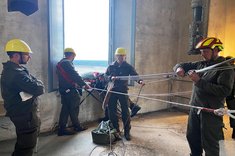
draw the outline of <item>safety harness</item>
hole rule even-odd
[[[61,65],[62,62],[59,62],[56,66],[58,70],[61,75],[66,81],[74,86],[76,86],[76,84],[65,71]]]

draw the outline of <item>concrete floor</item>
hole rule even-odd
[[[187,119],[188,115],[186,113],[174,111],[162,111],[143,115],[139,115],[132,119],[132,128],[131,130],[132,140],[127,142],[124,138],[112,145],[112,151],[115,153],[110,153],[111,151],[109,146],[101,146],[97,145],[92,142],[91,131],[97,127],[98,123],[89,124],[89,129],[83,132],[78,133],[72,136],[66,136],[58,137],[55,133],[51,134],[44,134],[40,135],[38,147],[38,152],[33,155],[36,156],[102,156],[113,155],[117,154],[119,156],[165,156],[188,156],[190,151],[186,140],[185,135]],[[221,156],[235,156],[235,141],[231,139],[231,130],[228,125],[228,118],[229,117],[225,116],[225,122],[227,129],[225,132],[225,141],[221,141]],[[0,142],[0,156],[9,156],[11,153],[14,147],[15,140],[9,140]]]

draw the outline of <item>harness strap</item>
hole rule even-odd
[[[59,62],[56,67],[57,67],[58,70],[61,75],[66,81],[74,86],[76,86],[76,84],[65,71],[61,65],[61,62]]]

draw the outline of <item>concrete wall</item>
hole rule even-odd
[[[172,69],[175,64],[186,59],[191,58],[186,54],[189,49],[189,26],[191,22],[192,11],[191,6],[191,1],[185,0],[171,1],[173,0],[137,0],[136,21],[136,27],[135,66],[140,75],[172,72]],[[172,87],[170,81],[159,81],[160,82],[146,82],[146,85],[141,93],[146,94],[154,94],[167,93]],[[140,99],[139,104],[143,107],[142,112],[148,112],[166,108],[169,106],[167,103],[158,102],[153,100],[146,100]],[[185,91],[189,88],[180,86],[181,88],[176,88],[173,92],[180,91]],[[168,100],[170,99],[166,97],[164,97],[159,99]],[[139,87],[136,87],[133,92],[137,92]],[[153,98],[159,98],[158,96]],[[157,81],[157,80],[151,80],[153,81]]]
[[[136,26],[135,55],[135,66],[139,74],[154,74],[159,73],[172,72],[172,67],[178,62],[188,60],[192,60],[193,57],[187,55],[189,40],[189,25],[191,22],[191,2],[188,0],[179,0],[175,1],[171,0],[136,0]],[[27,66],[33,75],[40,79],[45,83],[46,89],[46,93],[40,97],[40,104],[42,125],[41,130],[42,132],[49,131],[57,124],[60,110],[60,98],[57,92],[47,93],[48,79],[48,11],[47,0],[39,0],[39,11],[30,16],[26,16],[20,13],[8,13],[7,10],[6,1],[0,1],[0,46],[2,51],[7,40],[14,38],[20,38],[26,41],[30,46],[34,52],[32,60]],[[81,107],[79,118],[83,122],[93,121],[103,116],[100,104],[92,98],[87,98]],[[171,87],[169,81],[164,81],[156,83],[147,82],[141,93],[146,94],[152,94],[167,93]],[[0,140],[3,140],[15,137],[14,127],[7,117],[0,117]],[[168,104],[150,100],[145,100],[140,98],[139,103],[142,108],[141,113],[154,111],[167,108]],[[0,53],[0,62],[4,62],[8,59],[4,53]],[[130,88],[130,93],[138,93],[139,87],[135,86]],[[177,88],[179,87],[173,89],[180,92],[188,89],[188,87]],[[134,102],[137,98],[132,97]],[[2,65],[0,65],[0,70],[2,70]]]
[[[226,56],[230,55],[234,57],[235,57],[235,28],[234,30],[235,24],[235,1],[233,0],[223,0],[225,1],[217,0],[211,0],[210,3],[209,26],[208,24],[208,36],[212,36],[220,38],[224,44],[224,51],[221,52],[221,55]]]
[[[234,30],[235,22],[235,9],[234,11],[235,5],[235,1],[233,0],[223,0],[225,1],[217,0],[203,0],[204,16],[204,23],[205,29],[204,31],[208,33],[204,35],[210,37],[216,37],[221,39],[224,45],[224,49],[221,53],[220,51],[220,55],[224,56],[228,56],[229,55],[235,57],[235,37],[234,39],[235,33],[235,28]],[[177,62],[180,62],[193,61],[201,59],[201,56],[189,55],[186,54],[181,51],[176,54],[177,56]],[[189,82],[174,81],[173,83],[173,87],[172,89],[176,91],[185,90],[190,90],[191,83]],[[179,102],[184,103],[188,101],[188,99],[184,98],[176,97],[178,98],[174,98],[174,101],[178,101]],[[189,79],[185,78],[187,79],[182,79],[187,81]],[[188,16],[185,17],[189,18]],[[180,44],[183,45],[185,44]]]

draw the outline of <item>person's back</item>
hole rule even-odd
[[[78,118],[80,104],[80,100],[79,89],[86,88],[90,88],[90,86],[85,83],[82,79],[80,75],[76,72],[74,67],[72,63],[76,55],[74,49],[70,48],[66,48],[64,51],[65,58],[62,59],[57,65],[57,73],[59,81],[59,91],[61,95],[61,102],[62,106],[59,119],[59,125],[58,136],[68,135],[72,135],[76,133],[74,132],[78,132],[88,129],[83,126],[82,127]],[[67,128],[68,116],[71,120],[73,125],[73,131],[69,131]]]
[[[59,84],[59,90],[61,94],[65,93],[67,89],[77,89],[79,86],[76,88],[75,83],[78,76],[79,78],[79,76],[76,72],[75,74],[73,73],[77,71],[75,71],[73,66],[72,61],[65,58],[63,58],[57,65],[57,72]],[[81,78],[80,79],[82,85],[85,85]],[[81,85],[80,89],[82,87]]]

